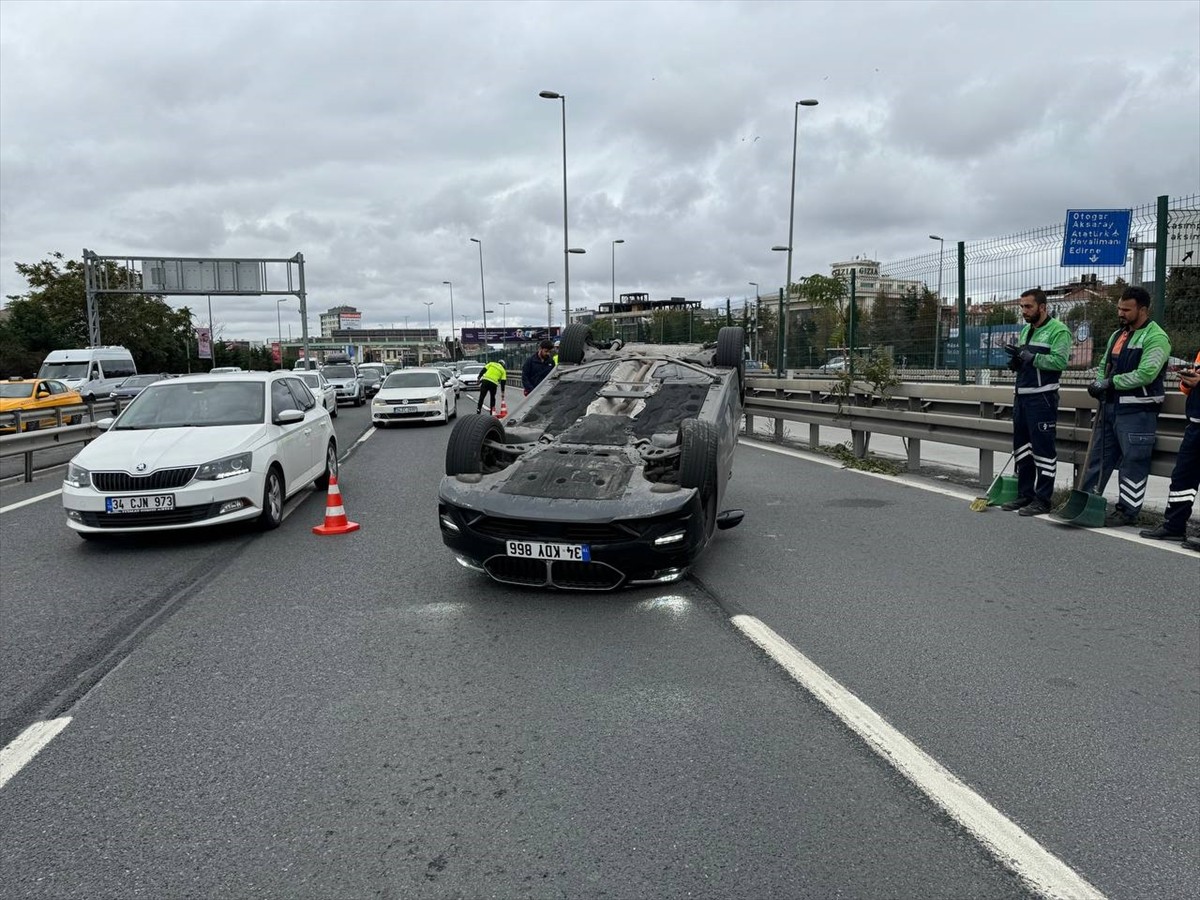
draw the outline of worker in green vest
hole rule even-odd
[[[490,395],[490,410],[494,415],[496,404],[496,391],[499,386],[501,400],[503,401],[506,387],[506,371],[504,365],[498,361],[489,361],[480,376],[479,385],[479,392],[477,404],[477,413],[481,412],[485,394]]]

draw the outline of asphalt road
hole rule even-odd
[[[361,531],[327,539],[310,534],[323,517],[323,496],[302,498],[277,532],[235,531],[91,545],[67,532],[56,497],[0,514],[5,563],[0,581],[0,747],[33,721],[68,714],[72,722],[0,791],[0,883],[6,896],[569,897],[1030,897],[1015,875],[729,623],[739,613],[762,620],[1109,897],[1191,897],[1199,894],[1200,620],[1196,556],[990,511],[972,514],[965,501],[753,445],[740,447],[727,501],[748,511],[741,527],[721,534],[688,581],[610,595],[535,594],[494,585],[454,564],[436,529],[436,491],[448,428],[432,426],[373,432],[342,464],[343,503]],[[56,476],[0,488],[0,507],[56,489]],[[337,424],[343,452],[366,426],[365,410],[343,409]]]

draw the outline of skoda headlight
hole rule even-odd
[[[249,473],[251,468],[252,454],[248,452],[234,455],[206,463],[200,466],[195,476],[197,480],[219,480]]]
[[[91,486],[90,473],[89,471],[73,462],[69,462],[68,469],[64,480],[67,485],[79,488],[87,488]]]

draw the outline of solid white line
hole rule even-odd
[[[73,720],[69,716],[47,721],[37,722],[29,726],[7,746],[0,750],[0,789],[29,762],[56,736]]]
[[[8,512],[61,494],[61,488],[52,491],[8,505],[0,508],[0,514]]]
[[[891,475],[846,467],[843,463],[817,455],[810,451],[802,451],[774,445],[742,435],[739,441],[747,446],[839,469],[860,475],[879,479],[892,483],[897,483],[925,491],[969,502],[979,496],[929,483],[921,478],[905,475]],[[1186,550],[1179,543],[1143,538],[1135,532],[1122,529],[1098,528],[1079,530],[1089,531],[1102,537],[1121,539],[1159,550],[1184,555],[1195,555],[1195,551]],[[1031,518],[1061,527],[1071,527],[1058,522],[1048,515],[1041,515]]]
[[[371,427],[358,438],[353,446],[357,446],[369,439],[379,430],[372,425]]]
[[[992,855],[1042,897],[1066,900],[1091,900],[1104,895],[896,729],[882,717],[757,618],[739,614],[730,621],[860,737],[875,752],[977,838]]]

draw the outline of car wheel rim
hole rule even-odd
[[[272,521],[280,521],[282,516],[282,495],[281,487],[278,476],[272,475],[269,482],[268,489],[268,497],[269,513]]]

